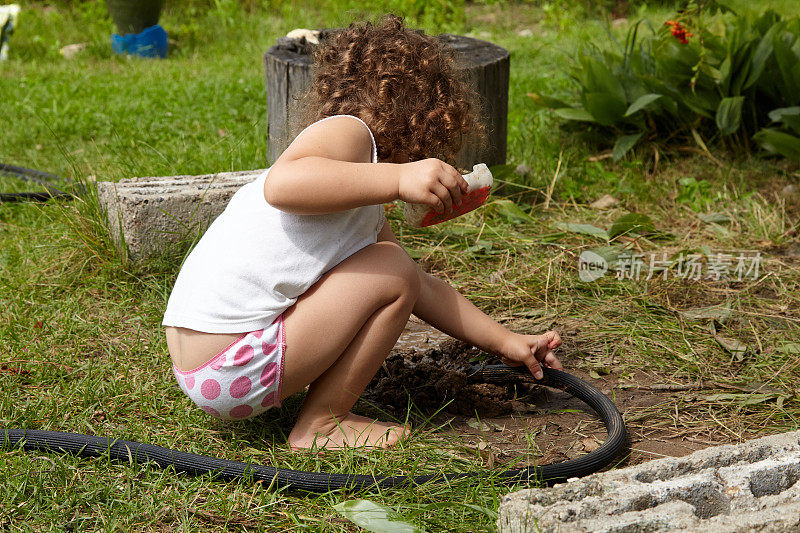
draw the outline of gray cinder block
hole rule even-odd
[[[742,444],[713,447],[679,458],[665,458],[622,469],[599,473],[549,488],[524,490],[504,496],[499,508],[498,530],[505,533],[530,532],[650,532],[673,531],[714,532],[800,532],[800,431],[756,439]]]
[[[98,182],[97,186],[100,203],[107,215],[110,230],[119,246],[127,245],[129,261],[137,262],[163,252],[171,247],[190,240],[203,232],[208,226],[224,209],[229,199],[241,186],[254,180],[263,170],[255,170],[194,176],[148,177],[124,179],[117,182]]]

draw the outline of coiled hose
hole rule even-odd
[[[90,457],[108,456],[114,459],[142,464],[152,462],[163,468],[172,466],[176,471],[192,475],[210,474],[221,479],[231,480],[245,477],[261,481],[267,486],[283,487],[310,492],[326,492],[330,490],[344,488],[359,490],[377,487],[388,488],[411,484],[439,483],[481,476],[482,472],[441,473],[413,476],[384,476],[318,473],[278,468],[204,456],[143,443],[62,432],[20,429],[4,429],[1,434],[3,447],[21,447],[26,450],[40,450],[67,453]],[[544,379],[538,383],[563,390],[586,403],[598,414],[605,424],[608,434],[606,441],[595,450],[583,456],[560,463],[507,470],[497,475],[500,481],[507,484],[522,482],[539,482],[551,484],[590,474],[610,464],[627,446],[627,434],[623,418],[611,400],[594,387],[563,371],[544,368]],[[471,368],[469,380],[481,382],[505,382],[519,378],[522,373],[529,373],[525,367],[509,367],[505,365],[476,365]]]
[[[40,192],[0,193],[0,203],[7,202],[36,201],[43,202],[51,199],[66,198],[74,197],[73,193],[63,191],[53,186],[51,182],[61,180],[57,176],[41,171],[0,163],[0,174],[12,175],[16,177],[42,185],[47,190]]]

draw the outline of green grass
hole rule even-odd
[[[455,222],[419,232],[402,227],[396,211],[390,217],[396,232],[421,264],[449,280],[487,313],[532,332],[558,326],[570,351],[569,365],[585,369],[613,367],[623,383],[627,372],[643,367],[680,382],[718,383],[721,387],[688,394],[680,406],[657,408],[645,421],[628,412],[631,425],[664,425],[730,440],[799,428],[800,261],[787,253],[796,245],[800,200],[779,194],[784,185],[798,182],[797,169],[782,162],[714,152],[715,159],[678,149],[658,155],[643,153],[617,164],[587,159],[605,149],[564,130],[547,114],[533,109],[526,92],[571,92],[562,65],[581,42],[605,36],[601,21],[576,20],[575,13],[531,4],[502,3],[469,5],[464,22],[425,26],[428,31],[460,31],[496,42],[512,51],[509,109],[509,163],[530,165],[532,173],[505,186],[526,215],[509,213],[500,201]],[[445,432],[423,423],[408,444],[387,454],[338,454],[319,458],[288,453],[284,441],[299,401],[290,401],[282,412],[239,424],[221,423],[195,409],[174,383],[160,320],[179,264],[173,257],[134,268],[118,258],[92,201],[46,205],[0,205],[0,419],[4,425],[114,436],[223,457],[318,471],[371,473],[487,470],[484,458]],[[111,25],[100,3],[88,2],[67,8],[27,5],[11,44],[12,59],[0,66],[1,109],[0,161],[88,181],[266,168],[266,106],[261,55],[279,36],[296,27],[328,27],[346,24],[354,13],[346,2],[314,10],[294,4],[249,13],[222,1],[219,11],[194,5],[166,12],[162,21],[174,42],[168,61],[150,61],[112,56],[107,43]],[[167,470],[42,453],[0,453],[0,525],[11,530],[308,530],[355,531],[331,506],[361,496],[394,508],[406,520],[429,530],[492,530],[500,497],[509,490],[488,475],[471,484],[367,493],[307,495],[179,475]],[[628,211],[646,213],[667,236],[659,240],[616,238],[611,244],[645,253],[686,250],[760,250],[765,257],[762,277],[741,282],[621,281],[608,276],[590,285],[577,279],[577,258],[582,250],[609,244],[600,239],[559,229],[560,222],[586,223],[605,228]],[[750,350],[741,360],[722,349],[704,323],[687,319],[678,311],[724,303],[733,310],[717,331],[747,344]],[[57,49],[73,42],[89,42],[87,50],[73,60],[62,59]],[[609,210],[590,209],[587,204],[608,192],[621,202]],[[709,183],[679,202],[684,176]],[[700,221],[699,213],[728,212],[731,223],[714,225]],[[27,190],[27,184],[0,176],[0,191]],[[759,1],[745,5],[789,10],[792,3]],[[658,23],[669,12],[653,9],[640,12]],[[533,36],[516,34],[527,27]]]

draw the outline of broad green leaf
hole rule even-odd
[[[573,108],[574,107],[555,108],[553,112],[560,117],[569,120],[578,121],[595,122],[593,116],[584,109],[579,107]]]
[[[728,305],[722,306],[714,306],[683,310],[679,311],[679,314],[685,318],[692,320],[716,320],[721,323],[724,323],[732,314],[732,310]]]
[[[650,217],[644,214],[636,213],[630,213],[621,217],[615,221],[608,232],[610,238],[624,234],[633,233],[646,234],[655,232],[655,227]]]
[[[619,161],[627,152],[631,150],[642,136],[644,132],[639,132],[641,133],[631,135],[621,136],[616,141],[612,151],[612,157],[614,161]]]
[[[558,99],[549,96],[543,95],[536,93],[527,93],[527,96],[532,99],[535,104],[542,107],[554,109],[564,108],[568,108],[569,104]]]
[[[783,120],[786,116],[800,116],[800,106],[790,106],[792,107],[777,108],[769,112],[768,116],[771,120],[775,122],[779,122]]]
[[[487,241],[480,239],[473,245],[467,247],[466,251],[473,253],[492,253],[493,244],[491,241]]]
[[[716,89],[709,89],[700,87],[696,87],[694,92],[683,92],[684,101],[690,100],[698,107],[705,110],[710,114],[715,113],[719,105],[721,98]]]
[[[622,118],[626,108],[625,101],[612,93],[598,92],[584,94],[584,103],[585,109],[589,112],[596,122],[602,125],[610,126]]]
[[[722,72],[718,69],[713,67],[707,63],[702,63],[700,66],[700,72],[709,76],[715,83],[720,84],[722,79]]]
[[[722,87],[722,92],[723,90],[725,94],[730,92],[730,82],[732,65],[732,61],[730,55],[728,55],[721,64],[719,68],[719,83]]]
[[[586,92],[606,93],[624,102],[626,97],[625,91],[619,78],[606,66],[607,58],[601,57],[583,56],[581,63],[584,70],[584,78],[586,82]]]
[[[800,343],[796,342],[790,342],[783,345],[777,349],[777,351],[785,354],[800,355]]]
[[[692,74],[693,67],[699,63],[699,57],[698,50],[691,46],[687,46],[680,43],[676,39],[669,38],[669,39],[654,42],[653,52],[655,61],[660,64],[660,68],[678,84],[688,81]]]
[[[772,43],[774,34],[780,25],[774,23],[771,28],[764,34],[754,51],[752,57],[752,67],[747,79],[742,86],[742,90],[746,90],[754,84],[758,82],[770,57],[773,53],[773,47]]]
[[[752,66],[752,52],[755,47],[755,42],[751,41],[746,43],[735,52],[735,59],[736,71],[731,83],[730,91],[725,94],[731,94],[740,95],[744,84],[748,79]]]
[[[782,122],[790,127],[795,133],[800,134],[800,106],[792,106],[794,107],[780,108],[771,111],[769,114],[770,119],[775,122]]]
[[[774,56],[784,82],[788,88],[797,88],[800,84],[800,79],[797,78],[797,68],[800,58],[795,50],[793,50],[789,40],[785,38],[783,31],[778,31],[772,41]]]
[[[664,95],[651,93],[650,94],[646,94],[640,97],[634,102],[630,105],[624,115],[626,117],[630,116],[642,109],[646,108],[648,106],[652,103],[661,98]]]
[[[712,223],[719,224],[732,222],[730,215],[726,213],[714,212],[715,213],[698,214],[698,218],[700,218],[703,222],[711,224]]]
[[[717,108],[716,117],[716,123],[720,131],[724,135],[729,135],[738,130],[741,122],[742,108],[745,96],[724,97]]]
[[[697,96],[689,93],[680,93],[676,98],[693,112],[704,117],[711,119],[713,117],[709,109],[706,106],[708,101],[697,98]],[[715,111],[716,107],[713,108]]]
[[[394,520],[390,517],[395,514],[390,508],[376,503],[372,501],[359,499],[342,502],[333,506],[334,509],[356,525],[372,533],[421,533],[422,530],[409,523],[398,520]]]
[[[609,239],[607,231],[601,228],[588,224],[561,222],[556,222],[555,225],[558,229],[574,233],[589,235],[601,238],[605,240]]]
[[[770,152],[779,154],[794,160],[800,160],[800,138],[784,132],[769,128],[763,128],[752,137],[766,150]]]
[[[510,200],[504,199],[494,201],[490,204],[497,214],[501,216],[511,223],[518,223],[529,222],[533,219],[521,208],[517,204]]]

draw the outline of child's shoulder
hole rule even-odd
[[[352,115],[334,115],[314,122],[303,130],[290,145],[284,153],[287,158],[294,159],[311,155],[319,155],[332,159],[347,161],[373,161],[375,154],[375,144],[373,135],[367,124],[359,118]]]

